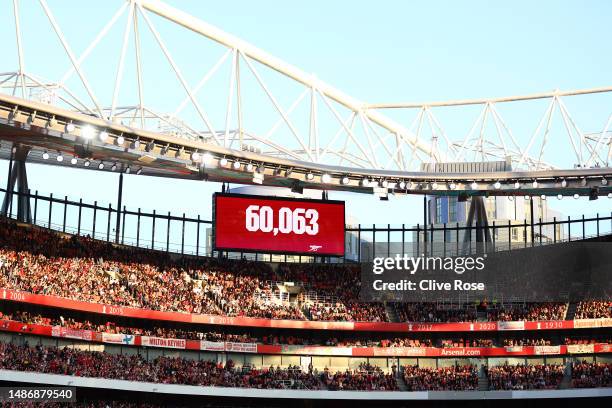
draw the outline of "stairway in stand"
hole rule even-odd
[[[397,382],[399,390],[402,391],[408,391],[408,388],[406,383],[403,377],[403,370],[400,370],[400,372],[397,378]]]
[[[577,303],[573,302],[569,303],[569,304],[565,318],[565,320],[573,320],[575,316],[576,313]]]
[[[568,358],[566,362],[566,366],[563,379],[562,380],[559,386],[559,389],[566,389],[571,388],[571,384],[572,368],[571,370],[572,363],[572,359]]]
[[[481,366],[480,371],[479,369],[478,386],[478,390],[481,391],[488,391],[489,389],[489,381],[485,371],[484,366]]]
[[[389,322],[399,322],[399,318],[393,303],[387,303],[386,301],[385,305],[385,309],[387,317]]]

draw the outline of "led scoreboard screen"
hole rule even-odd
[[[214,250],[228,250],[233,251],[344,256],[345,244],[345,207],[342,201],[327,201],[304,199],[294,199],[233,194],[224,194],[216,193],[213,197],[214,227],[213,238]]]

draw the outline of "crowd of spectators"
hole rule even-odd
[[[315,372],[303,372],[300,367],[256,369],[246,366],[237,369],[230,359],[225,364],[212,361],[199,361],[175,357],[158,357],[153,360],[145,360],[141,355],[123,355],[100,352],[83,351],[69,348],[60,348],[37,346],[32,348],[27,344],[20,346],[8,343],[0,343],[0,369],[112,379],[170,384],[180,384],[206,386],[278,389],[320,389],[320,383]]]
[[[385,373],[378,367],[365,363],[361,363],[357,369],[353,370],[340,371],[333,374],[326,369],[321,376],[321,381],[332,391],[352,390],[365,391],[395,391],[399,390],[396,378],[392,373]]]
[[[538,338],[540,339],[534,338],[518,338],[520,339],[512,338],[503,339],[503,344],[505,347],[524,346],[548,346],[552,345],[552,341],[550,339]]]
[[[326,368],[322,373],[310,366],[306,372],[299,366],[259,368],[248,366],[236,367],[230,359],[225,363],[163,356],[148,361],[139,355],[123,355],[101,352],[83,351],[70,348],[60,348],[40,346],[30,347],[27,343],[21,346],[8,343],[0,343],[0,369],[89,377],[170,384],[268,389],[301,389],[308,390],[327,389],[332,391],[359,390],[395,391],[399,389],[393,373],[386,373],[378,367],[364,363],[355,370],[332,373]]]
[[[385,348],[410,347],[494,347],[491,339],[482,339],[469,340],[461,339],[447,339],[435,341],[430,338],[419,338],[399,337],[376,339],[370,334],[361,335],[353,332],[350,337],[339,338],[335,337],[300,336],[279,334],[265,334],[259,336],[253,333],[226,333],[214,331],[199,331],[157,326],[147,328],[130,326],[126,327],[109,321],[97,324],[85,319],[77,319],[60,315],[56,317],[23,311],[4,312],[0,310],[0,321],[16,321],[31,324],[58,326],[74,329],[89,330],[100,332],[151,336],[195,340],[221,341],[247,343],[257,343],[277,345],[314,345],[348,347],[381,347]],[[23,326],[25,331],[28,326]]]
[[[516,365],[505,364],[503,365],[486,368],[490,390],[523,390],[546,389],[554,389],[558,388],[564,376],[565,366],[561,364],[552,364],[524,365],[520,364]]]
[[[497,305],[488,305],[482,302],[479,306],[467,304],[451,307],[447,305],[440,305],[433,303],[403,303],[395,305],[395,309],[400,321],[415,322],[473,322],[479,320],[479,309],[482,309],[487,321],[526,321],[549,320],[564,320],[568,307],[567,303],[554,303],[528,303]]]
[[[608,363],[590,362],[585,361],[572,364],[572,387],[577,388],[612,387],[612,364]]]
[[[383,304],[359,302],[360,275],[359,266],[319,264],[281,264],[276,269],[263,262],[199,257],[180,257],[157,251],[119,246],[85,237],[70,236],[34,227],[21,227],[9,220],[0,219],[0,286],[35,293],[51,295],[93,302],[165,311],[278,319],[329,321],[358,321],[379,322],[390,321]],[[432,303],[412,303],[394,304],[399,322],[474,322],[479,320],[498,321],[529,320],[564,320],[569,306],[565,303],[488,304],[484,300],[481,304],[443,305]],[[575,318],[612,317],[611,301],[579,302]],[[277,282],[291,282],[304,290],[291,302],[282,298]]]
[[[478,371],[477,367],[470,365],[455,365],[446,367],[430,368],[415,366],[407,366],[403,367],[403,377],[408,391],[466,391],[478,389]]]
[[[476,308],[471,306],[459,309],[451,309],[443,308],[433,303],[395,303],[395,310],[400,321],[409,322],[472,322],[477,320],[477,312]]]
[[[582,301],[577,304],[574,318],[577,319],[602,318],[612,318],[612,301],[590,300],[592,301]]]
[[[173,258],[163,252],[121,247],[83,237],[68,237],[43,229],[19,227],[7,220],[0,220],[0,286],[31,292],[95,302],[165,311],[256,317],[265,318],[306,320],[305,310],[314,320],[369,321],[386,321],[387,317],[381,304],[362,304],[357,301],[360,283],[358,268],[346,266],[299,266],[305,270],[297,271],[288,267],[275,271],[263,262],[236,261],[208,258]],[[313,278],[305,285],[307,293],[315,291],[316,296],[302,296],[297,304],[283,301],[274,282],[306,277]],[[318,298],[333,296],[337,304],[331,308],[327,302],[318,302]]]
[[[499,307],[487,310],[487,320],[492,321],[530,321],[553,320],[564,320],[567,312],[568,307],[568,303],[551,302],[547,303],[525,303],[504,305],[504,307]]]
[[[480,338],[476,339],[467,339],[462,338],[458,339],[442,339],[440,343],[442,348],[465,347],[494,347],[494,343],[492,339],[484,339]]]
[[[593,336],[580,336],[576,337],[575,335],[571,337],[567,337],[563,340],[565,345],[581,345],[594,344],[601,343],[612,344],[612,339],[604,336],[597,337]]]

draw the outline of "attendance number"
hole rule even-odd
[[[279,208],[277,215],[272,208],[268,206],[251,205],[246,209],[245,226],[248,231],[253,232],[261,231],[267,233],[272,232],[275,237],[278,233],[285,234],[293,233],[300,235],[304,234],[313,235],[317,235],[319,231],[318,219],[319,215],[317,210],[300,208],[292,209],[285,207]]]

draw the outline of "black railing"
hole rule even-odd
[[[219,254],[212,251],[211,244],[212,221],[196,216],[176,215],[171,213],[145,212],[140,209],[130,210],[123,206],[120,212],[110,204],[106,206],[93,203],[71,200],[66,196],[62,198],[42,195],[36,191],[25,194],[13,192],[15,203],[17,197],[27,196],[32,210],[32,224],[70,234],[87,235],[99,240],[187,255],[241,257],[254,260],[288,262],[366,262],[375,257],[390,256],[397,254],[426,254],[430,256],[451,256],[484,251],[502,251],[602,236],[612,234],[612,215],[574,218],[545,220],[535,222],[521,221],[492,222],[487,225],[470,226],[459,223],[448,224],[407,226],[403,224],[398,227],[373,225],[369,227],[361,225],[346,227],[346,252],[344,257],[333,258],[325,257],[275,255],[260,253],[227,253]],[[476,235],[487,227],[491,237],[491,242],[477,242]],[[7,212],[8,217],[17,219],[17,213],[10,205]],[[0,196],[6,195],[6,190],[0,187]],[[115,226],[121,226],[118,235]]]

